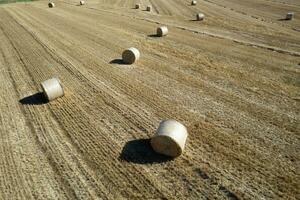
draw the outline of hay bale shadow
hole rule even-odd
[[[277,20],[279,21],[289,21],[289,19],[283,18],[279,19]]]
[[[38,92],[36,93],[31,95],[23,98],[20,100],[18,101],[22,104],[25,105],[40,105],[48,103],[48,100],[47,100],[42,92]]]
[[[148,37],[157,38],[161,37],[156,34],[151,34],[149,35],[148,36]]]
[[[172,160],[172,158],[167,156],[162,155],[155,152],[152,148],[150,144],[150,139],[136,139],[138,140],[133,140],[126,143],[119,158],[122,160],[129,162],[140,164],[144,164],[161,163],[166,162]]]
[[[114,59],[112,60],[108,63],[113,64],[126,65],[130,65],[126,63],[123,63],[125,62],[121,59]]]

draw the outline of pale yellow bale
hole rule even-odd
[[[138,59],[139,61],[140,55],[140,54],[139,50],[133,47],[126,49],[122,54],[122,59],[125,64],[132,64],[136,62]]]
[[[49,101],[51,101],[57,98],[64,96],[64,90],[59,79],[55,78],[51,78],[41,83],[41,85],[44,95],[48,100]]]
[[[51,8],[55,7],[55,4],[53,2],[49,2],[51,3],[48,3],[48,7]]]
[[[292,20],[294,17],[294,13],[293,12],[289,12],[288,14],[287,12],[286,19],[287,20]]]
[[[201,21],[204,20],[204,16],[205,17],[203,13],[198,13],[196,16],[197,21]]]
[[[163,27],[158,27],[157,30],[157,36],[162,37],[162,36],[166,36],[168,33],[168,28],[165,26],[161,26]]]
[[[150,6],[149,4],[146,9],[147,11],[151,12],[152,8],[151,4]]]
[[[186,141],[188,134],[186,127],[180,123],[175,120],[165,120],[160,123],[155,135],[151,140],[150,142],[152,147],[155,152],[165,155],[173,157],[177,157],[181,155],[183,153],[185,146]]]

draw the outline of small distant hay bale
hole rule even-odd
[[[146,9],[147,11],[151,12],[152,8],[151,4],[150,6],[149,4]]]
[[[157,36],[162,37],[162,36],[166,36],[168,33],[168,28],[165,26],[161,26],[163,27],[158,27],[157,30]]]
[[[51,101],[60,97],[64,96],[64,90],[59,79],[55,78],[52,78],[42,82],[41,85],[43,92],[44,96],[46,97],[48,101]]]
[[[81,0],[80,3],[80,5],[84,5],[85,3],[85,1]]]
[[[198,1],[194,0],[191,2],[191,5],[196,5],[198,3],[196,2]]]
[[[161,121],[155,135],[151,140],[150,142],[152,147],[155,152],[165,155],[173,157],[177,157],[181,155],[183,152],[188,134],[186,127],[182,124],[178,122],[175,120],[164,120],[162,121]]]
[[[53,2],[49,2],[51,3],[48,3],[48,7],[51,8],[55,7],[55,4]]]
[[[294,13],[292,12],[288,12],[286,16],[286,20],[292,20],[294,17]]]
[[[135,9],[140,9],[140,4],[136,4],[135,7]]]
[[[122,54],[122,59],[125,64],[132,64],[139,60],[140,56],[140,54],[139,50],[133,47],[126,49]]]
[[[205,20],[204,19],[205,15],[202,13],[198,13],[196,16],[196,20],[199,21]]]

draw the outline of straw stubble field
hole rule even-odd
[[[135,0],[88,0],[84,6],[78,6],[79,1],[55,1],[55,8],[47,8],[48,1],[2,5],[0,11],[0,199],[226,199],[299,199],[300,107],[300,3],[296,0],[199,0],[196,6],[190,6],[190,0],[141,0],[141,10],[135,10]],[[174,160],[157,155],[152,151],[148,140],[154,133],[160,120],[169,118],[177,119],[188,127],[189,135],[185,151],[182,156]],[[53,77],[58,77],[64,85],[65,96],[49,103],[42,101],[40,82]],[[120,61],[121,52],[132,45],[141,51],[141,59],[133,65],[123,65]],[[162,25],[168,26],[169,35],[163,38],[154,37],[156,28]],[[281,20],[288,11],[295,11],[295,19],[291,21]],[[206,14],[203,22],[194,21],[198,11]],[[148,4],[152,5],[152,12],[143,11]]]

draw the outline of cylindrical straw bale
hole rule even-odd
[[[64,96],[64,91],[62,86],[59,80],[60,79],[55,78],[51,78],[41,83],[41,85],[43,92],[45,96],[48,100],[49,101],[51,101],[57,98]]]
[[[196,16],[197,21],[202,21],[204,18],[205,17],[204,14],[200,13],[199,12]]]
[[[80,5],[84,5],[85,3],[85,1],[81,0],[80,3]]]
[[[196,5],[197,3],[197,1],[193,0],[191,3],[191,5]]]
[[[162,36],[166,36],[168,33],[168,28],[165,26],[161,26],[163,27],[158,27],[157,30],[157,36],[162,37]]]
[[[51,8],[55,7],[55,4],[53,2],[49,2],[51,3],[48,3],[48,7]]]
[[[150,12],[152,10],[152,6],[150,5],[148,5],[146,9],[146,10]]]
[[[136,4],[135,7],[135,9],[140,9],[140,4]]]
[[[292,20],[294,16],[294,13],[293,12],[289,12],[288,14],[287,12],[286,19],[287,20]]]
[[[122,58],[124,63],[127,64],[132,64],[138,60],[139,60],[140,56],[140,54],[139,50],[133,47],[126,49],[122,54]]]
[[[151,140],[150,142],[152,147],[155,152],[169,156],[173,157],[177,157],[181,155],[184,149],[186,141],[188,134],[186,127],[180,123],[175,120],[162,120],[157,130],[155,135]]]

